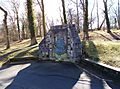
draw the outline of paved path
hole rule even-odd
[[[98,77],[96,76],[98,75],[93,75],[85,71],[84,69],[76,67],[74,64],[70,63],[61,63],[43,62],[33,62],[29,63],[16,65],[10,65],[10,66],[6,68],[0,69],[0,89],[120,89],[120,85],[116,84],[115,84],[111,81],[105,81],[105,80]]]

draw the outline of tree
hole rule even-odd
[[[4,10],[0,5],[0,9],[4,12],[4,15],[5,13],[3,21],[4,23],[4,27],[6,34],[6,49],[9,49],[10,47],[9,36],[7,23],[7,16],[8,14],[6,10]]]
[[[16,16],[16,18],[15,16],[17,24],[18,34],[18,38],[20,42],[21,40],[20,31],[19,18],[19,7],[20,5],[18,1],[12,0],[11,0],[12,6],[12,10]]]
[[[66,12],[65,7],[65,1],[63,0],[61,0],[62,4],[63,11],[64,23],[65,24],[67,24]]]
[[[91,12],[91,16],[90,23],[91,31],[93,28],[92,26],[94,21],[93,15],[93,11],[95,6],[95,0],[94,1],[94,2]]]
[[[119,0],[118,0],[117,4],[118,4],[116,8],[113,8],[113,13],[114,13],[117,20],[118,25],[118,29],[120,29],[120,7]]]
[[[98,0],[96,0],[96,7],[97,19],[97,29],[100,30],[102,28],[99,28],[99,15],[98,11],[99,13],[98,8]]]
[[[77,29],[80,33],[80,30],[79,27],[80,29],[79,24],[79,13],[78,4],[78,0],[76,0],[76,4],[77,16]]]
[[[98,30],[102,30],[101,29],[105,21],[105,18],[104,18],[98,29]]]
[[[68,15],[69,19],[68,17],[68,23],[71,24],[73,23],[73,20],[72,9],[69,9],[68,11]]]
[[[33,13],[32,2],[33,4],[32,0],[27,0],[27,10],[28,14],[27,12],[28,16],[28,20],[30,33],[31,43],[31,45],[33,45],[37,44],[37,41],[35,35],[35,27],[33,26],[35,26]]]
[[[119,0],[118,1],[118,14],[117,16],[118,26],[120,30],[120,7]]]
[[[60,19],[62,26],[64,22],[63,21],[62,15],[61,14],[61,10],[59,6]]]
[[[80,19],[79,16],[79,7],[78,0],[75,1],[77,2],[75,2],[72,0],[71,1],[76,5],[76,9],[77,13],[76,18],[77,30],[80,32],[79,19]]]
[[[37,16],[38,26],[39,32],[39,36],[42,37],[42,33],[41,29],[43,28],[41,28],[42,22],[41,17],[41,13],[38,13]]]
[[[83,29],[84,35],[83,40],[88,40],[89,39],[88,26],[89,28],[88,17],[88,0],[80,0],[81,4],[82,4],[83,14]]]
[[[76,6],[76,12],[77,10],[76,19],[76,23],[78,32],[80,32],[80,19],[79,6],[80,6],[78,0],[76,0],[76,2],[73,0],[69,0],[72,1]],[[82,7],[82,9],[83,9],[83,8]]]
[[[45,16],[44,6],[44,2],[45,1],[41,0],[41,5],[42,9],[41,7],[42,11],[42,21],[44,33],[44,38],[46,34],[46,29]]]
[[[106,22],[107,28],[107,33],[111,33],[110,28],[110,23],[109,19],[108,14],[107,1],[109,0],[103,0],[104,5],[104,9],[106,10],[104,10]]]
[[[98,28],[98,30],[102,30],[101,29],[103,25],[106,20],[106,16],[105,16],[102,21]],[[112,4],[110,5],[109,6],[109,7],[107,11],[108,14],[113,4]],[[105,14],[105,10],[103,10],[104,15]],[[107,6],[108,6],[108,5],[107,4]],[[98,16],[99,16],[99,15],[98,14]],[[99,22],[99,19],[98,20]],[[110,23],[110,22],[109,21],[109,23]]]
[[[16,26],[15,21],[16,23],[15,18],[16,20],[15,14],[15,12],[13,17],[10,13],[8,14],[9,18],[9,22],[11,27],[12,35],[11,33],[12,37],[11,35],[13,41],[17,41],[18,40],[17,36],[19,35],[15,33],[17,33]]]
[[[23,14],[21,18],[22,28],[22,33],[21,31],[22,40],[26,39],[25,38],[25,18]]]
[[[46,34],[46,26],[45,17],[44,4],[43,0],[41,0],[41,4],[39,0],[37,0],[37,4],[39,5],[41,12],[42,10],[42,16],[41,13],[38,13],[38,19],[37,17],[38,21],[39,33],[40,37],[42,37],[42,30],[41,26],[42,24],[43,30],[44,38]]]
[[[18,10],[16,8],[16,16],[17,22],[18,34],[18,38],[20,42],[21,40],[20,31],[19,18],[18,14]]]

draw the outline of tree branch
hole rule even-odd
[[[0,6],[0,8],[6,15],[7,13],[7,11],[5,10]]]

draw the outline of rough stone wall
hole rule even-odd
[[[68,25],[62,26],[64,25],[60,25],[58,26],[53,26],[46,35],[46,36],[39,45],[39,57],[42,58],[46,58],[46,57],[51,59],[62,60],[67,60],[69,59],[73,61],[76,60],[80,59],[80,58],[82,55],[82,45],[80,39],[78,35],[77,29],[76,29],[75,25]]]

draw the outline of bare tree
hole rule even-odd
[[[39,0],[37,0],[37,2],[42,12],[42,7]]]
[[[105,21],[105,18],[104,18],[98,29],[98,30],[102,30],[101,29]]]
[[[117,16],[118,26],[120,30],[120,7],[119,0],[118,1],[118,14]]]
[[[106,22],[107,28],[107,33],[111,33],[110,28],[110,23],[108,15],[108,10],[107,6],[108,8],[107,3],[108,0],[103,0],[105,10],[104,10]]]
[[[42,20],[41,17],[42,19],[41,13],[38,13],[37,16],[38,26],[39,32],[39,36],[42,37],[42,33],[41,29],[43,28],[41,28],[42,24]]]
[[[90,24],[91,29],[94,29],[92,27],[94,19],[93,16],[93,12],[95,5],[95,0],[94,1],[93,6],[91,11],[91,15]]]
[[[18,32],[18,38],[20,42],[21,40],[20,31],[19,18],[19,9],[20,3],[17,1],[13,0],[9,1],[12,3],[12,8],[13,6],[12,10],[16,15],[17,26]]]
[[[66,12],[65,7],[65,1],[63,0],[61,0],[62,4],[63,11],[64,23],[65,24],[67,24]]]
[[[11,35],[13,36],[10,36],[12,40],[13,41],[17,41],[18,40],[17,36],[19,35],[15,33],[17,33],[15,21],[16,16],[15,18],[15,14],[14,12],[13,17],[10,12],[8,12],[9,20],[9,21],[11,25],[10,24],[12,33]]]
[[[102,21],[98,28],[98,30],[102,30],[101,29],[103,25],[106,20],[106,16],[104,16]],[[110,10],[113,4],[112,4],[110,5],[109,6],[107,12],[108,14]],[[105,14],[105,10],[103,10],[104,15]],[[108,6],[108,5],[107,4],[107,6]],[[109,21],[109,23],[110,23],[110,22]],[[105,26],[104,25],[104,27],[105,27]]]
[[[79,10],[80,4],[79,6],[79,2],[80,1],[76,0],[76,2],[73,0],[69,0],[72,1],[76,6],[76,10],[77,12],[76,17],[76,21],[78,32],[80,32],[80,17],[79,14],[80,16]],[[82,9],[83,9],[83,8],[82,7]]]
[[[76,0],[76,4],[77,16],[77,29],[80,33],[79,21],[79,13],[78,4],[78,0]]]
[[[47,31],[46,31],[46,22],[45,22],[45,10],[44,10],[44,1],[43,0],[41,0],[41,2],[39,0],[37,0],[37,3],[39,5],[41,11],[42,11],[42,15],[41,14],[38,15],[39,18],[38,18],[38,23],[39,23],[38,27],[39,27],[40,37],[42,37],[42,28],[41,28],[41,25],[42,25],[43,28],[43,33],[45,38],[45,37]],[[41,22],[41,21],[43,21]],[[40,25],[40,24],[42,24]],[[41,19],[42,18],[42,19]]]
[[[89,27],[88,18],[88,0],[80,0],[81,5],[82,3],[83,15],[83,29],[84,35],[83,40],[88,40],[89,38],[88,27],[89,29],[88,25]]]
[[[6,49],[9,49],[10,47],[9,36],[7,23],[7,16],[8,14],[6,10],[4,10],[0,5],[0,9],[4,12],[4,15],[5,13],[3,21],[4,23],[4,27],[6,34]]]
[[[97,29],[100,30],[99,25],[99,13],[98,4],[98,0],[96,0],[96,7],[97,19]]]
[[[44,2],[45,1],[41,0],[41,4],[42,14],[42,21],[44,33],[44,38],[46,34],[46,29],[45,16],[44,6]]]
[[[26,37],[25,36],[25,16],[23,14],[21,18],[22,28],[22,32],[21,33],[22,39],[23,41]]]
[[[61,10],[59,6],[60,18],[62,26],[64,22],[63,21],[62,15],[61,14]]]
[[[69,9],[68,12],[68,23],[71,24],[73,23],[73,20],[72,9]]]
[[[118,4],[116,8],[113,8],[113,13],[114,13],[117,20],[118,25],[118,29],[120,29],[120,7],[119,0],[118,0],[117,4],[118,2]]]

